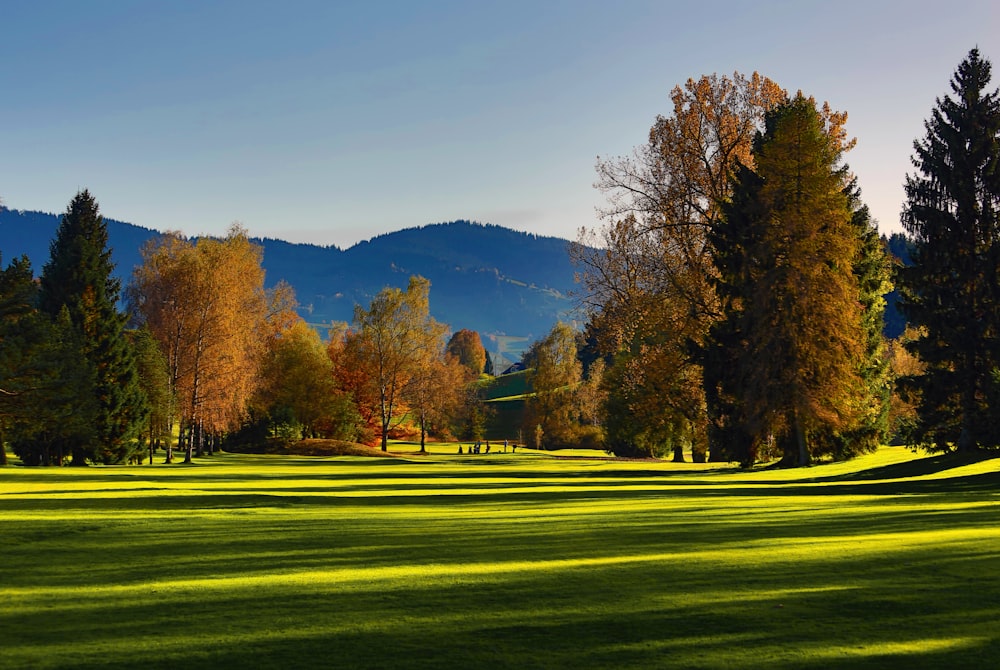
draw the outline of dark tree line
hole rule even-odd
[[[0,415],[6,439],[18,456],[27,464],[62,464],[68,457],[73,464],[126,462],[136,456],[139,433],[150,409],[140,381],[135,349],[125,334],[126,315],[117,308],[121,285],[113,277],[106,228],[95,199],[86,190],[78,193],[69,205],[50,248],[50,258],[36,284],[26,257],[16,260],[4,270],[0,295],[0,338],[0,374],[3,380],[3,411]]]

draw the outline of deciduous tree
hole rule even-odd
[[[405,402],[405,388],[420,371],[420,367],[428,358],[427,351],[439,349],[444,330],[429,314],[429,299],[430,281],[414,275],[405,291],[392,287],[385,288],[374,298],[368,308],[356,306],[354,321],[357,329],[356,358],[373,388],[379,425],[382,451],[386,451],[389,431],[406,419],[401,407]]]
[[[632,386],[627,399],[608,405],[610,411],[625,411],[641,398],[660,398],[657,388],[660,383],[692,396],[671,398],[675,403],[657,414],[652,405],[636,417],[609,418],[609,427],[620,425],[641,434],[660,435],[664,423],[674,423],[679,411],[689,426],[704,425],[704,393],[697,382],[701,376],[701,360],[691,355],[720,311],[712,280],[715,272],[709,235],[721,224],[721,206],[730,196],[730,179],[737,162],[752,164],[751,143],[766,111],[786,98],[785,92],[772,81],[755,73],[748,77],[735,72],[732,78],[713,75],[690,80],[672,90],[673,114],[658,117],[650,131],[648,143],[636,149],[632,156],[598,161],[598,187],[607,195],[608,205],[603,214],[608,222],[598,236],[584,231],[572,254],[581,269],[582,301],[600,335],[602,353],[622,356],[620,368],[612,375],[625,374],[624,366],[648,372],[649,389]],[[646,383],[632,374],[627,377],[637,383]],[[622,449],[633,448],[616,438]]]
[[[267,326],[267,315],[284,313],[269,307],[265,291],[261,248],[250,241],[242,227],[233,226],[224,240],[205,238],[194,244],[177,234],[168,234],[151,242],[143,251],[144,264],[136,269],[129,292],[133,308],[157,339],[167,359],[172,391],[176,395],[181,423],[179,439],[186,439],[185,461],[190,461],[195,451],[201,456],[206,432],[212,436],[238,427],[257,382],[263,344],[270,331]],[[173,453],[168,449],[168,463]]]
[[[485,371],[487,357],[486,352],[478,332],[466,329],[462,329],[454,333],[448,343],[446,351],[454,357],[459,363],[468,368],[473,375],[477,377]]]

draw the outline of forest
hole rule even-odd
[[[577,270],[582,329],[561,322],[524,352],[519,393],[509,393],[477,332],[430,316],[431,281],[414,274],[405,288],[386,287],[365,304],[355,304],[352,320],[316,327],[302,319],[290,284],[265,288],[261,249],[238,224],[223,238],[191,238],[171,231],[146,242],[136,269],[125,283],[115,277],[106,225],[94,194],[82,189],[69,203],[38,276],[26,257],[10,259],[0,271],[0,440],[25,466],[189,462],[217,451],[278,452],[297,441],[318,439],[388,450],[391,439],[468,441],[504,440],[538,449],[589,448],[618,456],[792,467],[855,458],[890,442],[939,451],[975,452],[1000,446],[1000,243],[1000,95],[990,86],[992,65],[973,48],[926,120],[926,135],[914,141],[913,173],[905,176],[904,236],[881,237],[846,158],[855,143],[847,129],[847,114],[800,92],[793,94],[760,74],[692,78],[672,91],[673,110],[654,119],[647,142],[626,156],[598,159],[596,184],[606,198],[600,227],[583,231],[569,252]],[[906,320],[887,337],[887,296]]]

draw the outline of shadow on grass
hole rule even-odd
[[[988,667],[1000,652],[995,555],[979,557],[970,565],[961,550],[946,546],[900,553],[894,559],[873,566],[865,556],[819,556],[787,570],[783,563],[743,564],[699,560],[575,568],[504,571],[501,563],[495,571],[425,579],[372,580],[349,587],[321,582],[291,586],[286,582],[222,591],[157,592],[154,581],[146,595],[71,600],[58,617],[59,603],[47,603],[5,621],[12,669],[46,659],[79,668],[355,667],[430,668],[450,667],[569,668],[735,667],[780,668]],[[544,547],[528,536],[512,552],[523,556]],[[969,580],[965,570],[981,575],[986,584]]]

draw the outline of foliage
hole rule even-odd
[[[358,423],[360,419],[349,395],[337,388],[332,362],[318,333],[301,319],[296,319],[269,342],[260,371],[261,383],[257,390],[255,404],[261,406],[271,422],[273,430],[280,430],[282,423],[296,427],[302,439],[319,437],[352,441],[358,436]]]
[[[125,335],[126,316],[117,310],[121,283],[114,278],[106,225],[99,213],[98,203],[86,189],[76,195],[69,205],[50,248],[50,259],[42,270],[38,300],[41,311],[55,321],[65,309],[76,336],[64,338],[65,345],[74,339],[79,345],[78,362],[91,370],[77,373],[78,378],[92,375],[95,403],[87,420],[93,424],[93,435],[85,439],[83,435],[68,445],[73,454],[73,464],[82,465],[87,460],[108,463],[124,462],[130,458],[137,447],[135,439],[145,421],[149,406],[140,386],[134,351]]]
[[[941,450],[969,451],[982,447],[1000,447],[1000,429],[996,420],[1000,397],[996,374],[1000,367],[1000,177],[1000,92],[987,90],[991,77],[991,64],[974,48],[958,67],[951,81],[952,94],[938,100],[925,126],[925,138],[914,143],[913,163],[917,172],[906,177],[906,201],[901,220],[912,241],[912,264],[898,271],[902,310],[919,334],[908,346],[924,363],[923,374],[901,379],[919,405],[911,437],[916,443]]]
[[[242,228],[233,226],[224,240],[204,238],[192,243],[176,233],[169,233],[150,242],[143,250],[143,264],[136,268],[128,292],[131,305],[139,320],[149,328],[167,359],[171,390],[177,399],[181,430],[178,437],[179,445],[186,439],[185,461],[189,463],[195,450],[201,455],[207,435],[216,435],[238,428],[259,379],[258,371],[266,335],[274,329],[268,325],[268,316],[284,319],[286,310],[270,306],[264,288],[261,248],[250,241]]]
[[[30,465],[61,465],[70,454],[71,443],[90,443],[95,439],[94,428],[90,421],[97,410],[93,387],[93,368],[80,359],[79,338],[72,327],[67,310],[63,309],[55,323],[36,309],[37,288],[28,259],[21,256],[0,272],[0,445],[8,441],[23,463]],[[6,464],[5,452],[1,463]]]
[[[845,116],[819,112],[813,100],[799,96],[768,113],[764,131],[754,141],[755,171],[742,170],[734,183],[734,197],[725,210],[728,226],[714,235],[720,251],[716,264],[722,295],[726,296],[726,321],[716,329],[716,362],[730,369],[717,377],[729,398],[727,422],[746,437],[732,457],[749,466],[758,458],[758,448],[776,438],[787,464],[803,464],[829,447],[828,436],[858,430],[870,400],[857,363],[866,353],[857,275],[859,236],[853,225],[847,170],[839,164],[845,143],[842,126]],[[858,447],[840,444],[842,450]]]
[[[147,418],[143,437],[147,444],[150,462],[153,458],[154,452],[171,439],[170,430],[176,401],[171,388],[167,360],[154,336],[146,326],[127,333],[131,341],[135,352],[140,384],[148,400],[150,411]]]
[[[429,282],[421,277],[413,276],[406,291],[388,287],[375,296],[367,309],[359,305],[355,309],[356,334],[347,341],[353,347],[345,350],[353,353],[352,359],[363,378],[358,386],[364,389],[363,393],[354,395],[359,403],[374,404],[367,409],[369,414],[377,417],[382,450],[386,452],[389,432],[405,420],[407,414],[403,410],[407,400],[426,400],[427,396],[419,385],[430,361],[439,354],[445,327],[435,321],[429,314]],[[419,389],[407,397],[408,386],[416,381]]]
[[[730,197],[730,178],[738,163],[752,164],[750,145],[766,111],[787,97],[776,83],[755,73],[748,77],[735,72],[732,77],[712,75],[690,80],[672,90],[673,114],[656,118],[647,144],[637,148],[632,156],[598,162],[598,186],[609,198],[602,235],[584,234],[572,251],[584,289],[582,299],[602,354],[618,358],[616,378],[640,385],[614,389],[622,396],[611,400],[608,410],[627,413],[608,419],[608,425],[624,427],[624,434],[614,429],[616,449],[633,450],[630,436],[649,435],[663,443],[663,426],[688,426],[677,439],[699,442],[703,452],[705,439],[694,434],[705,426],[705,392],[699,385],[703,360],[693,355],[720,311],[712,280],[715,273],[710,235],[721,224],[721,205]],[[662,388],[673,391],[664,397]]]
[[[568,324],[559,321],[545,338],[534,343],[524,357],[524,363],[528,371],[528,382],[534,391],[527,402],[524,433],[531,437],[534,448],[553,448],[574,445],[579,421],[579,412],[574,392],[582,377],[582,367],[577,358],[576,334]],[[538,435],[544,435],[544,443],[539,439]]]
[[[454,333],[447,344],[446,351],[462,365],[469,369],[473,376],[477,377],[486,371],[487,359],[486,352],[478,332],[466,329],[462,329]]]

